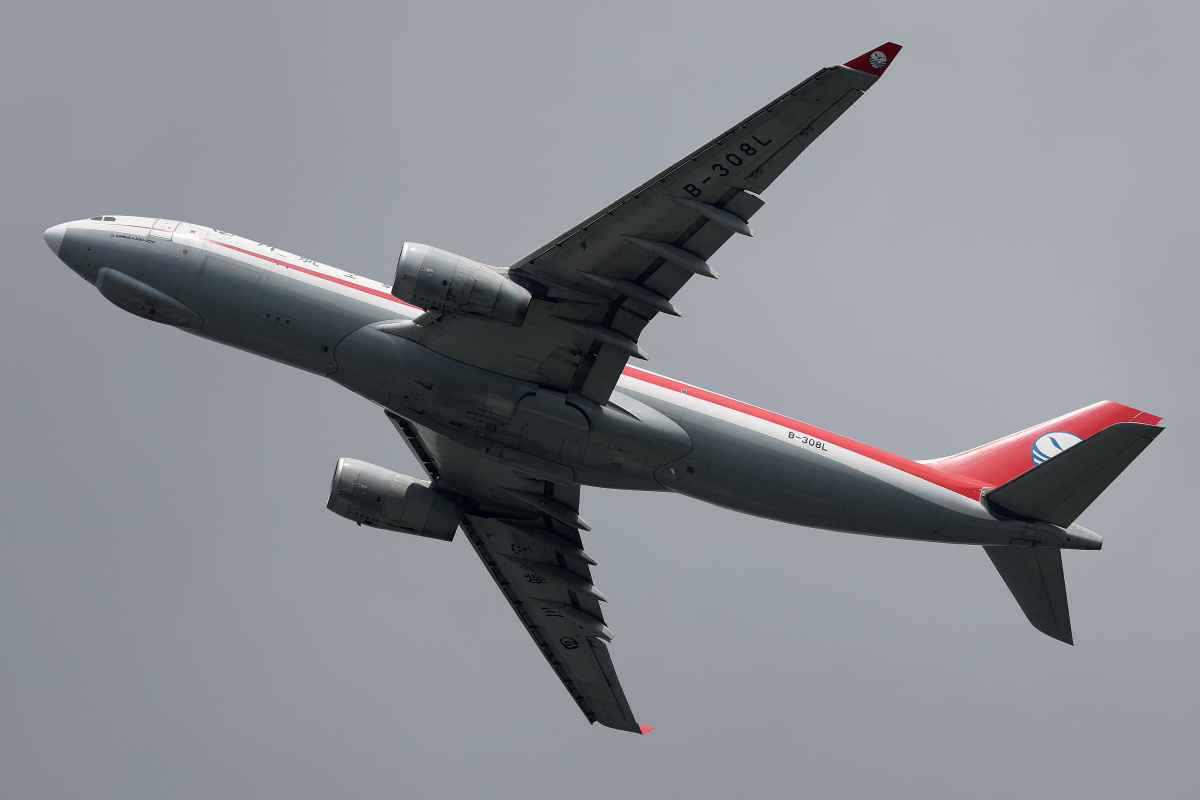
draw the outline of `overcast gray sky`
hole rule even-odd
[[[211,2],[183,7],[117,1],[12,6],[0,31],[0,226],[8,254],[4,260],[0,512],[0,794],[7,798],[644,797],[1195,797],[1198,701],[1197,364],[1195,3],[843,3],[717,2],[280,4]],[[658,319],[642,337],[653,369],[919,459],[949,454],[1105,398],[1163,415],[1168,430],[1080,520],[1107,538],[1104,551],[1065,554],[1076,648],[1036,633],[978,548],[890,541],[795,528],[736,515],[677,496],[585,491],[583,509],[622,681],[647,738],[588,726],[461,537],[449,544],[358,528],[323,509],[335,458],[350,455],[416,474],[420,471],[379,410],[329,382],[124,315],[58,262],[41,241],[46,226],[102,212],[164,216],[206,223],[386,281],[406,239],[505,265],[590,214],[824,65],[841,63],[889,39],[906,46],[885,77],[767,192],[753,240],[736,238],[714,260],[723,280],[691,282],[676,299],[686,317]]]

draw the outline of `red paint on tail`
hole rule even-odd
[[[982,481],[985,486],[998,487],[1072,445],[1097,433],[1108,426],[1121,422],[1134,422],[1151,425],[1157,425],[1162,418],[1113,401],[1103,401],[957,455],[925,462],[929,466],[945,472],[968,476]]]

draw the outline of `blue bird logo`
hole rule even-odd
[[[1083,440],[1074,434],[1063,431],[1055,431],[1044,434],[1036,439],[1031,448],[1031,454],[1034,465],[1039,465]]]

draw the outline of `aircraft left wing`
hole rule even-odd
[[[719,136],[589,218],[508,267],[507,276],[528,289],[534,298],[522,326],[506,326],[449,314],[411,336],[421,344],[457,360],[563,392],[576,392],[595,402],[605,404],[629,357],[647,358],[637,342],[644,328],[658,313],[679,314],[670,300],[693,275],[717,277],[707,260],[735,233],[753,235],[747,221],[764,205],[759,194],[878,79],[901,48],[889,42],[845,64],[822,69]]]
[[[596,562],[584,551],[579,529],[587,526],[578,516],[580,488],[578,484],[566,486],[519,476],[510,469],[440,435],[385,412],[436,486],[461,497],[469,510],[459,524],[510,605],[588,721],[631,732],[645,733],[652,729],[637,723],[618,679],[607,646],[614,636],[607,626],[599,603],[606,599],[593,585],[591,571]]]

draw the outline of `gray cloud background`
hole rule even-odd
[[[1196,5],[1181,3],[803,3],[275,4],[213,2],[178,9],[141,1],[10,8],[0,35],[0,226],[5,240],[0,494],[0,792],[7,798],[820,796],[824,797],[1194,797],[1197,715],[1196,372]],[[979,549],[847,536],[756,520],[675,496],[587,491],[583,503],[623,684],[650,737],[588,727],[462,538],[449,545],[354,527],[322,508],[336,457],[344,455],[420,472],[380,411],[329,382],[123,315],[50,255],[40,234],[50,224],[103,212],[166,216],[210,224],[386,281],[406,239],[505,265],[577,222],[822,66],[842,62],[890,38],[906,46],[886,76],[766,194],[754,241],[736,238],[715,258],[721,281],[692,281],[676,300],[687,316],[656,321],[643,338],[653,369],[919,459],[949,454],[1107,397],[1163,415],[1168,430],[1080,520],[1107,537],[1103,552],[1065,555],[1077,647],[1064,647],[1032,629]]]

